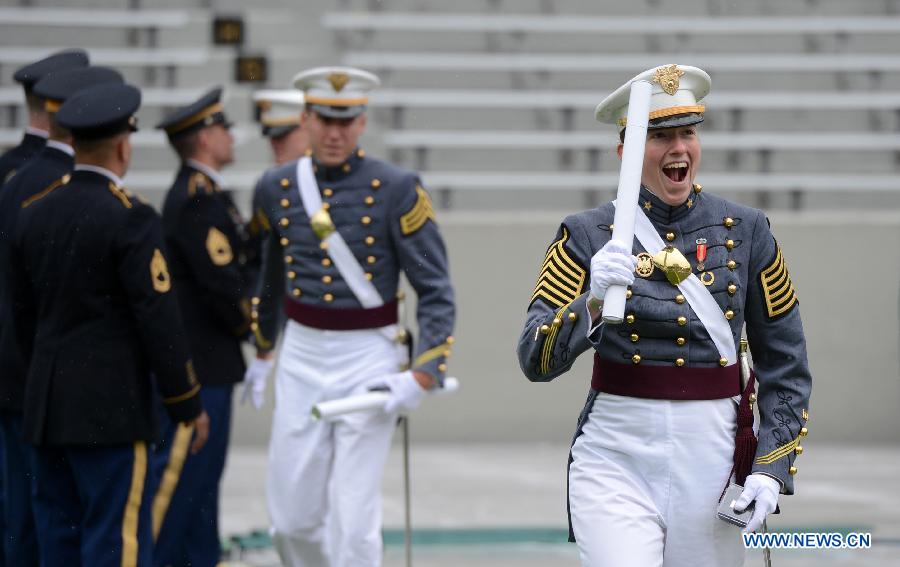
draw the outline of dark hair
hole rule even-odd
[[[66,128],[59,124],[59,123],[55,118],[55,113],[51,113],[50,116],[49,126],[49,130],[51,137],[56,138],[63,138],[67,139],[72,137],[71,132]]]
[[[185,134],[180,135],[173,140],[171,140],[171,144],[182,161],[193,157],[197,150],[199,139],[199,132],[202,130],[195,130],[195,131]]]
[[[29,112],[36,113],[46,113],[45,104],[45,100],[31,92],[26,92],[25,99],[26,97],[26,104]]]
[[[98,138],[74,138],[73,142],[73,146],[77,153],[92,155],[95,154],[108,152],[115,148],[122,136],[129,132],[123,132],[113,136]]]

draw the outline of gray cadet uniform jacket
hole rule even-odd
[[[365,155],[362,150],[357,150],[340,166],[326,167],[313,160],[315,174],[322,198],[334,224],[384,301],[388,303],[396,297],[400,271],[404,272],[418,297],[417,310],[418,335],[411,369],[425,371],[442,383],[451,344],[455,313],[453,292],[449,278],[446,252],[429,196],[421,186],[417,174]],[[260,285],[254,304],[254,333],[258,348],[271,349],[276,341],[283,298],[316,307],[331,309],[362,309],[361,305],[331,260],[327,247],[314,233],[300,198],[295,161],[267,171],[259,181],[255,192],[261,197],[256,220],[267,234],[263,243]]]
[[[664,241],[682,251],[697,275],[697,239],[706,238],[708,250],[704,268],[715,277],[708,289],[729,321],[736,346],[745,324],[758,382],[759,443],[752,471],[770,474],[783,482],[785,494],[793,493],[792,473],[800,439],[805,436],[811,380],[797,298],[781,252],[761,211],[704,193],[698,184],[688,200],[680,206],[669,206],[642,187],[639,204]],[[585,304],[590,290],[590,259],[610,240],[615,208],[611,202],[600,207],[569,216],[563,222],[549,248],[527,314],[527,319],[517,348],[522,370],[531,381],[549,381],[569,370],[578,355],[593,347],[600,358],[616,363],[695,368],[720,366],[720,355],[707,330],[676,287],[669,283],[659,268],[647,278],[637,276],[626,295],[625,322],[619,325],[602,325],[590,336]],[[596,393],[592,390],[581,419],[588,415]],[[634,239],[633,254],[645,251],[638,240]]]

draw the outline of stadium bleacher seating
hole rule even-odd
[[[338,3],[273,0],[252,10],[236,0],[204,1],[78,0],[55,6],[48,0],[0,9],[0,147],[16,143],[24,120],[21,91],[8,79],[16,66],[66,45],[87,47],[95,63],[117,66],[145,90],[134,170],[128,180],[137,189],[150,190],[154,201],[171,178],[175,162],[161,135],[149,129],[167,109],[188,101],[216,82],[228,86],[227,111],[237,123],[237,162],[226,176],[238,190],[247,191],[268,163],[268,148],[255,132],[250,94],[256,86],[233,83],[233,50],[212,45],[208,26],[217,13],[241,13],[246,17],[248,42],[243,49],[268,55],[271,87],[287,86],[296,70],[317,64],[346,63],[379,72],[385,86],[372,97],[373,119],[364,142],[371,151],[423,170],[423,181],[442,195],[439,204],[479,203],[480,193],[521,189],[533,194],[614,188],[617,171],[614,130],[593,122],[592,108],[613,88],[638,71],[662,63],[694,64],[711,72],[714,86],[703,131],[704,153],[703,182],[726,191],[791,195],[790,207],[810,202],[797,194],[837,194],[847,187],[900,201],[900,67],[900,0],[854,3],[826,0],[726,2],[719,0],[646,0],[630,3],[570,0],[462,0],[450,4],[433,0],[342,0]],[[466,200],[448,198],[453,193],[467,194]]]

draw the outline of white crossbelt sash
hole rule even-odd
[[[323,241],[327,243],[329,254],[334,264],[360,303],[365,308],[373,308],[382,306],[384,302],[374,285],[365,276],[365,272],[337,229],[330,234]],[[321,196],[313,170],[311,158],[307,156],[298,160],[296,171],[300,195],[305,211],[310,219],[322,208]]]
[[[729,323],[707,287],[693,273],[677,286],[710,335],[721,357],[725,358],[728,362],[727,367],[737,362],[737,350]],[[658,233],[639,206],[635,219],[635,236],[649,254],[653,257],[666,246]]]

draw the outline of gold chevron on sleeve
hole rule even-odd
[[[428,220],[436,221],[435,213],[430,198],[427,193],[422,187],[417,185],[416,190],[418,198],[414,206],[405,214],[401,216],[400,222],[402,233],[405,236],[415,233],[425,225]]]
[[[800,437],[797,437],[792,441],[776,449],[765,455],[761,456],[756,459],[755,463],[759,465],[766,465],[771,464],[782,458],[786,457],[793,452],[799,443]]]
[[[539,297],[555,308],[558,308],[572,302],[580,294],[586,278],[586,271],[567,252],[564,245],[570,234],[564,225],[562,237],[552,244],[549,248],[531,299],[531,304]]]
[[[779,246],[776,256],[771,265],[760,273],[760,280],[769,317],[774,318],[787,312],[796,304],[797,299],[793,284],[790,278],[784,258]]]

